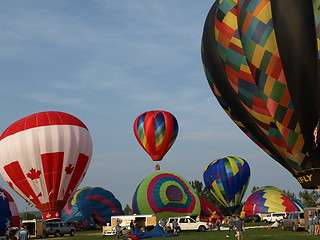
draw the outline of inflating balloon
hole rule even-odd
[[[12,226],[12,213],[10,209],[9,202],[9,201],[5,193],[1,188],[0,191],[0,236],[4,236],[7,229]]]
[[[200,215],[200,201],[189,182],[185,180],[182,176],[172,172],[167,172],[161,171],[150,175],[141,182],[135,191],[132,202],[132,209],[134,214],[155,214],[158,219],[163,218],[167,219],[169,217],[195,214]]]
[[[204,172],[203,176],[206,187],[207,187],[216,199],[232,213],[236,211],[239,206],[248,186],[250,177],[250,169],[248,163],[243,159],[238,157],[228,156],[229,157],[220,158],[213,161],[207,166]]]
[[[202,40],[202,59],[207,79],[214,94],[223,108],[229,116],[240,128],[250,138],[269,155],[292,173],[304,188],[315,188],[320,185],[320,137],[318,121],[320,117],[320,103],[319,58],[320,47],[319,42],[320,30],[319,25],[320,1],[302,0],[221,0],[215,2],[210,10],[205,23]]]
[[[62,220],[65,222],[76,222],[80,223],[85,230],[90,230],[93,228],[95,229],[99,227],[106,226],[106,223],[111,223],[111,216],[120,215],[124,215],[121,204],[110,191],[104,189],[99,187],[84,187],[84,188],[77,190],[74,194],[68,201],[62,211]]]
[[[300,202],[300,206],[294,201],[282,193],[277,190],[271,189],[263,189],[254,192],[250,195],[246,201],[242,210],[242,215],[245,217],[256,214],[261,213],[284,212],[303,211],[303,207]]]
[[[45,220],[61,218],[61,211],[71,195],[76,189],[84,177],[91,159],[92,151],[92,141],[87,127],[77,118],[69,114],[61,112],[50,111],[33,114],[14,123],[5,130],[0,137],[0,154],[1,174],[5,180],[9,185],[13,189],[28,202],[43,212],[42,216]]]
[[[176,119],[171,113],[164,111],[148,111],[138,116],[135,120],[133,128],[135,136],[137,140],[144,150],[149,154],[153,161],[161,161],[164,156],[172,146],[177,136],[178,132],[178,124]],[[155,170],[160,170],[160,166],[158,163]]]
[[[18,209],[14,200],[12,197],[6,190],[2,189],[0,189],[4,192],[5,196],[4,198],[6,197],[9,203],[9,207],[11,212],[11,227],[20,227],[20,218]]]
[[[216,218],[223,219],[224,217],[224,216],[221,210],[212,203],[210,202],[206,199],[199,197],[200,202],[201,206],[200,219],[202,221],[208,221],[211,217]]]

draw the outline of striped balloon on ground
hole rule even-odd
[[[164,218],[193,214],[200,214],[200,201],[189,182],[185,180],[182,176],[172,172],[161,171],[161,172],[154,173],[145,178],[138,186],[134,194],[132,204],[132,209],[135,214],[155,214],[158,219],[163,217]]]
[[[246,191],[249,182],[250,176],[250,169],[248,163],[243,159],[238,157],[230,156],[217,159],[211,162],[206,168],[203,175],[204,181],[206,186],[217,200],[224,206],[232,213],[234,213],[240,205],[242,199]]]
[[[244,205],[241,215],[245,217],[251,215],[259,213],[284,212],[288,212],[299,211],[303,210],[303,206],[297,200],[293,200],[288,197],[282,192],[273,189],[267,188],[268,189],[263,189],[256,191],[249,196]]]

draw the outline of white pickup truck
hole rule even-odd
[[[178,217],[173,217],[168,219],[168,222],[171,229],[172,227],[172,223],[176,218],[179,226],[178,231],[187,230],[196,230],[202,232],[208,230],[209,227],[208,226],[206,222],[197,221],[193,218],[190,216],[182,216]]]
[[[275,222],[277,221],[281,222],[283,219],[284,218],[287,216],[287,213],[283,212],[278,212],[276,213],[269,213],[266,217],[265,215],[262,219],[262,221],[267,222]]]

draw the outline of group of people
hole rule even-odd
[[[317,211],[313,212],[312,211],[309,215],[309,231],[310,235],[314,235],[316,236],[320,235],[320,210]]]
[[[5,239],[8,240],[26,240],[30,238],[30,233],[26,226],[22,224],[20,227],[20,231],[19,229],[16,233],[15,229],[11,228],[8,228],[5,234]]]

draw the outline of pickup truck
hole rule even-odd
[[[178,217],[173,217],[168,219],[168,222],[171,229],[172,227],[172,223],[176,218],[179,226],[178,231],[187,230],[196,230],[202,232],[208,230],[209,227],[208,226],[206,222],[201,222],[197,221],[193,218],[190,216],[182,216]]]
[[[66,224],[67,223],[59,222],[50,222],[46,224],[46,228],[45,235],[47,238],[49,235],[60,236],[64,236],[64,234],[69,234],[70,236],[74,236],[75,234],[75,228]]]

